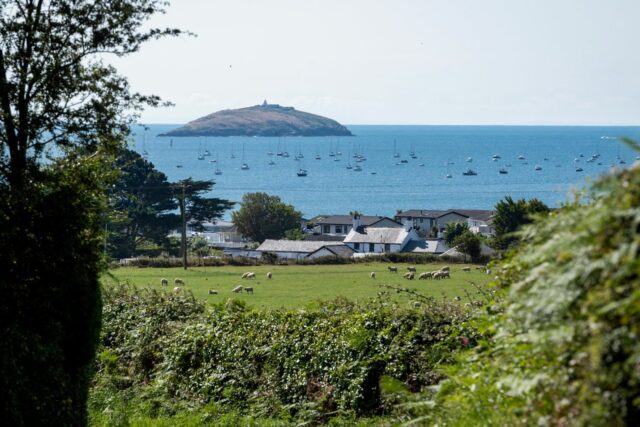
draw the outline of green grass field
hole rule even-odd
[[[185,281],[184,289],[192,291],[196,298],[214,303],[225,301],[230,298],[240,299],[257,308],[315,308],[319,300],[329,300],[340,297],[361,301],[376,297],[379,292],[387,290],[379,285],[386,284],[413,289],[426,296],[451,299],[459,295],[466,302],[465,291],[474,296],[479,293],[470,282],[480,285],[486,285],[492,278],[483,271],[477,271],[473,265],[451,264],[451,279],[435,280],[408,280],[401,278],[408,265],[397,263],[399,273],[390,273],[386,268],[392,264],[378,263],[362,264],[332,265],[301,265],[279,266],[275,265],[253,266],[195,267],[185,271],[180,268],[120,268],[111,270],[109,275],[104,276],[102,282],[106,286],[127,282],[141,288],[146,287],[162,290],[161,278],[166,278],[170,281],[168,289],[173,290],[173,280],[178,277]],[[237,294],[230,291],[237,285],[250,286],[254,288],[254,294]],[[445,264],[427,264],[416,266],[418,273],[440,269]],[[241,280],[241,274],[249,271],[256,272],[256,280]],[[405,293],[398,294],[392,291],[393,298],[408,302],[412,299]],[[210,288],[218,291],[218,295],[207,295]],[[464,266],[471,266],[471,272],[461,271]],[[273,277],[270,281],[265,276],[271,270]],[[369,278],[372,271],[376,273],[376,279]]]

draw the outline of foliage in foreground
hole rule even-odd
[[[383,297],[367,305],[358,305],[342,300],[326,303],[317,311],[252,311],[239,302],[231,300],[208,311],[189,294],[168,294],[122,286],[105,291],[102,339],[95,383],[91,393],[90,410],[93,424],[124,425],[140,420],[164,420],[190,413],[201,422],[223,425],[230,419],[249,424],[254,417],[269,425],[285,425],[301,421],[321,422],[336,417],[345,425],[353,425],[361,418],[389,413],[399,397],[437,383],[442,378],[436,369],[442,362],[450,362],[453,351],[477,340],[475,333],[460,326],[468,317],[460,305],[424,300],[420,307],[402,308],[390,303]]]
[[[429,404],[422,422],[441,425],[472,425],[481,420],[487,425],[571,425],[612,426],[635,425],[640,417],[640,259],[640,168],[636,166],[630,170],[617,173],[595,184],[588,206],[576,202],[525,228],[523,234],[524,243],[506,259],[499,273],[499,286],[504,289],[502,301],[496,301],[476,323],[478,329],[493,338],[482,341],[450,370],[451,378],[443,383],[436,399]]]

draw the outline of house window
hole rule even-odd
[[[370,243],[369,246],[369,252],[375,252],[375,245],[372,243]]]
[[[325,234],[329,234],[330,232],[330,225],[324,225],[323,228],[323,233]]]
[[[342,234],[343,230],[342,232],[342,227],[341,225],[337,225],[336,224],[335,229],[336,234]]]
[[[391,248],[390,244],[385,244],[384,247],[385,252],[390,252]]]
[[[359,243],[354,243],[354,249],[357,251],[359,251],[360,247]]]

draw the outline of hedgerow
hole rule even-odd
[[[467,310],[461,305],[425,299],[411,307],[400,307],[381,294],[378,299],[364,305],[342,300],[325,303],[316,311],[254,311],[238,301],[230,300],[209,310],[189,294],[168,294],[122,286],[104,291],[104,315],[96,378],[91,394],[90,409],[93,424],[114,425],[131,423],[137,419],[166,419],[186,413],[196,414],[201,423],[223,424],[224,417],[235,416],[246,421],[255,417],[270,425],[286,425],[303,421],[321,422],[338,419],[345,425],[352,425],[363,418],[390,414],[400,395],[421,391],[442,380],[437,367],[444,362],[451,362],[455,350],[478,341],[477,332],[463,325],[468,318]]]
[[[522,232],[523,243],[505,259],[498,274],[499,297],[472,323],[484,337],[473,350],[466,352],[448,370],[450,378],[442,383],[440,392],[434,400],[427,402],[417,423],[444,425],[501,425],[614,426],[637,425],[640,411],[640,165],[629,170],[617,172],[595,184],[585,205],[579,199],[537,221]]]

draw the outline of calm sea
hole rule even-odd
[[[305,137],[270,138],[262,137],[172,138],[156,136],[178,125],[149,125],[146,131],[140,126],[135,127],[134,148],[141,153],[147,152],[147,158],[172,181],[187,178],[216,180],[213,195],[239,202],[245,193],[259,191],[277,195],[310,217],[319,214],[343,214],[355,210],[371,215],[393,215],[397,209],[489,209],[507,195],[517,198],[537,198],[552,206],[557,206],[571,197],[571,191],[582,188],[612,167],[629,167],[638,155],[617,140],[617,136],[626,136],[640,140],[640,127],[492,126],[348,126],[355,137]],[[307,177],[296,176],[300,168],[308,170]],[[463,172],[469,169],[476,171],[476,176],[464,176]],[[366,160],[356,163],[355,154],[361,154]],[[202,160],[197,157],[206,150],[211,154]],[[289,153],[289,158],[276,155],[285,151]],[[244,160],[250,169],[240,169]],[[222,171],[221,175],[214,175],[216,167]],[[507,170],[508,174],[499,174],[501,168]],[[304,157],[299,160],[294,159],[301,153]],[[592,155],[600,156],[591,162]],[[354,170],[360,164],[362,171]],[[493,161],[494,154],[501,158]]]

